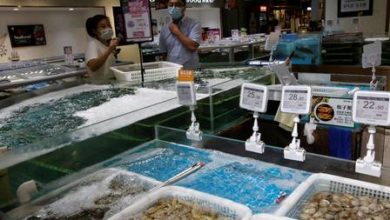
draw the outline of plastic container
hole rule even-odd
[[[232,219],[237,219],[248,220],[252,218],[252,213],[250,209],[244,205],[238,204],[229,200],[211,195],[209,194],[193,190],[181,187],[173,186],[167,186],[169,187],[164,187],[144,196],[130,206],[119,213],[115,215],[108,220],[118,220],[129,219],[145,211],[150,207],[156,203],[159,199],[170,198],[175,198],[183,202],[187,202],[214,212],[224,217]]]
[[[182,65],[177,64],[169,62],[152,62],[148,63],[144,63],[143,66],[145,70],[144,78],[144,82],[149,82],[163,80],[167,79],[174,78],[178,75],[178,71],[182,68]],[[124,65],[111,67],[110,69],[114,72],[115,76],[118,81],[123,81],[135,83],[140,83],[142,79],[140,65],[138,64],[132,64],[130,65]]]
[[[296,220],[294,219],[282,216],[278,216],[270,214],[257,214],[252,216],[251,220]]]
[[[88,209],[92,210],[98,208],[107,209],[104,214],[105,218],[112,216],[129,206],[137,196],[142,194],[142,191],[128,194],[122,194],[123,198],[108,200],[101,204],[96,204],[97,200],[105,197],[110,193],[117,196],[120,191],[116,189],[111,189],[109,186],[114,179],[117,183],[115,185],[120,187],[126,184],[129,188],[134,187],[138,188],[139,187],[146,191],[162,183],[151,178],[135,173],[115,168],[108,168],[96,172],[57,189],[50,193],[32,202],[32,206],[24,209],[16,210],[10,219],[18,219],[27,216],[40,216],[44,219],[48,218],[53,219],[64,219]],[[34,213],[30,212],[35,209]]]
[[[328,192],[337,193],[349,193],[355,196],[368,196],[372,198],[377,198],[389,200],[390,198],[390,187],[380,185],[357,180],[342,177],[326,174],[321,173],[319,174],[314,174],[307,179],[306,181],[302,182],[286,200],[284,200],[280,207],[274,214],[280,216],[287,216],[291,218],[298,218],[300,212],[304,206],[311,198],[315,193],[324,191]]]

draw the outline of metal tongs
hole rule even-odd
[[[204,166],[204,163],[202,162],[198,162],[196,163],[190,167],[176,175],[172,177],[166,181],[149,190],[149,192],[151,192],[168,185],[170,185],[180,180],[198,170]]]

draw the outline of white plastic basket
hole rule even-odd
[[[30,215],[38,215],[51,217],[53,215],[57,217],[63,217],[72,215],[85,209],[96,208],[101,206],[94,203],[95,200],[100,198],[110,192],[107,185],[117,176],[122,175],[136,178],[131,182],[125,182],[122,184],[128,184],[129,187],[133,187],[136,183],[144,189],[148,190],[162,183],[151,178],[132,172],[115,168],[107,168],[93,173],[72,183],[62,187],[43,197],[36,200],[31,203],[32,206],[27,208],[28,209],[15,210],[15,216],[11,219],[19,219],[19,217]],[[133,195],[129,194],[118,200],[110,204],[104,204],[111,207],[105,214],[105,218],[112,216],[124,209],[130,204],[131,204],[133,199],[136,199],[139,194]]]
[[[117,220],[130,219],[146,210],[153,205],[160,199],[169,198],[175,198],[181,201],[190,203],[214,212],[230,219],[237,219],[248,220],[252,217],[252,212],[249,208],[245,206],[226,199],[215,196],[205,193],[181,187],[173,186],[167,186],[169,187],[164,187],[144,196],[143,197],[121,212],[115,215],[108,220]]]
[[[296,220],[291,218],[280,216],[278,216],[270,214],[257,214],[252,216],[251,220]]]
[[[149,82],[163,80],[173,78],[175,78],[178,74],[179,69],[183,67],[181,65],[169,62],[150,62],[148,63],[144,63],[143,66],[145,70],[144,78],[144,82]],[[140,64],[130,64],[132,65],[127,65],[115,66],[110,68],[114,73],[117,80],[119,81],[123,81],[135,83],[140,83],[142,80],[141,73]]]
[[[380,185],[357,180],[326,174],[321,173],[311,175],[308,179],[303,182],[294,190],[292,194],[287,197],[282,203],[280,207],[274,214],[280,216],[287,216],[291,218],[298,218],[300,212],[304,206],[311,198],[315,193],[324,191],[336,193],[347,193],[351,194],[355,196],[367,196],[380,199],[390,200],[390,187]]]

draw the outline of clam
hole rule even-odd
[[[380,200],[376,198],[371,198],[367,196],[355,196],[349,193],[336,193],[320,192],[315,194],[302,210],[300,217],[300,219],[305,220],[368,220],[390,220],[390,201],[384,200]]]
[[[316,211],[318,212],[314,213],[312,217],[317,219],[318,218],[322,217],[323,216],[323,212],[319,211]]]
[[[300,215],[300,219],[303,220],[307,220],[311,219],[311,215],[303,213],[301,214]]]
[[[314,208],[306,208],[308,209],[304,209],[303,212],[304,214],[308,214],[312,215],[312,214],[316,213],[317,210]]]
[[[372,203],[367,207],[373,212],[378,212],[384,210],[384,207],[380,204],[376,203]]]
[[[322,207],[327,207],[331,204],[330,203],[329,201],[325,199],[321,199],[319,203],[319,206]]]

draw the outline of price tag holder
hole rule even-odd
[[[389,113],[390,107],[390,93],[386,92],[361,91],[359,91],[354,94],[353,101],[353,121],[364,124],[383,126],[390,126],[390,118]]]
[[[268,96],[268,90],[267,86],[250,83],[243,83],[241,89],[240,102],[240,106],[241,108],[256,112],[266,112],[267,108]]]
[[[283,63],[284,64],[274,65],[271,67],[272,71],[274,71],[278,79],[282,85],[298,85],[298,81],[294,75],[294,74],[289,71],[288,66],[287,66]]]
[[[176,88],[178,96],[179,104],[186,106],[192,106],[196,105],[196,97],[195,88],[193,82],[177,82],[176,84]]]
[[[303,114],[308,114],[310,110],[312,92],[311,94],[311,87],[307,86],[284,86],[282,89],[281,110],[281,111],[286,113]]]

